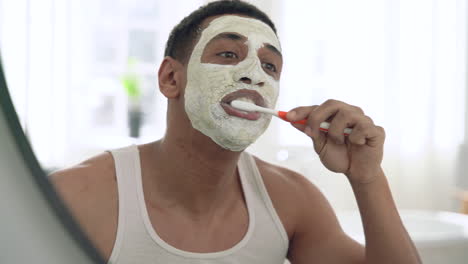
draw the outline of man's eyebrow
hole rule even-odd
[[[228,39],[236,41],[244,39],[243,38],[243,37],[237,34],[231,33],[221,33],[214,37],[213,40],[218,39]]]
[[[265,44],[265,47],[269,49],[278,55],[282,58],[282,54],[281,53],[277,48],[270,44]]]
[[[234,33],[220,33],[211,40],[222,39],[230,39],[236,41],[245,39],[245,37],[239,35]],[[269,49],[278,55],[282,58],[282,54],[277,48],[270,44],[266,43],[265,46],[265,47]]]

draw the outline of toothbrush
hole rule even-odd
[[[242,101],[238,100],[235,100],[231,102],[231,106],[240,110],[247,111],[254,111],[273,115],[278,117],[285,121],[290,122],[286,117],[287,112],[261,107],[249,102]],[[330,123],[326,122],[322,122],[319,129],[324,132],[328,132],[329,127]],[[344,131],[344,135],[347,136],[352,132],[352,128],[345,128]],[[291,123],[294,123],[306,125],[307,120],[305,119],[297,121]]]

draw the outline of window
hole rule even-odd
[[[0,0],[0,45],[10,89],[23,126],[31,141],[38,158],[45,167],[61,167],[70,165],[98,152],[132,143],[149,141],[162,136],[165,128],[165,118],[166,100],[158,91],[157,80],[157,69],[162,59],[165,43],[172,27],[190,12],[201,5],[203,1],[149,1],[140,0],[58,1],[47,0],[38,2],[27,0],[10,1]],[[128,105],[129,99],[122,85],[122,77],[129,71],[135,72],[142,95],[140,102],[143,121],[138,138],[130,137]],[[129,59],[135,62],[131,70],[128,64]]]

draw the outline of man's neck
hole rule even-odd
[[[241,152],[233,152],[222,148],[200,132],[193,130],[187,135],[182,136],[177,134],[167,133],[163,139],[153,144],[151,157],[153,157],[157,173],[152,174],[148,180],[150,191],[158,199],[163,199],[166,207],[177,208],[194,216],[211,216],[230,205],[237,202],[241,190],[236,168]]]

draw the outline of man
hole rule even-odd
[[[253,102],[259,106],[274,107],[277,98],[282,65],[281,49],[274,25],[265,14],[249,4],[238,1],[222,1],[211,3],[192,13],[173,29],[167,44],[166,55],[158,71],[160,91],[168,98],[167,131],[163,138],[152,143],[124,148],[99,155],[75,167],[54,173],[52,180],[82,227],[104,257],[114,264],[133,263],[283,263],[286,257],[292,264],[326,263],[420,263],[418,254],[400,219],[380,164],[383,156],[384,130],[374,124],[359,108],[331,99],[318,106],[299,107],[287,113],[291,121],[307,119],[307,125],[292,124],[299,130],[311,137],[314,147],[322,162],[329,170],[343,174],[348,178],[357,200],[362,216],[366,239],[365,247],[352,240],[342,231],[330,206],[319,190],[301,174],[267,163],[242,151],[261,135],[269,124],[271,117],[263,114],[241,111],[231,106],[230,102],[236,99]],[[319,124],[325,120],[331,123],[328,133],[319,131]],[[343,130],[348,127],[354,129],[349,136],[343,136]]]

